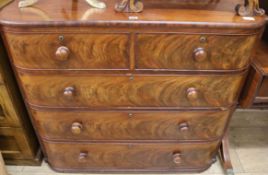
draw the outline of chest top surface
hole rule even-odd
[[[252,28],[258,28],[264,24],[264,17],[257,16],[253,17],[243,17],[236,15],[234,9],[237,4],[243,4],[243,0],[201,0],[197,1],[179,0],[168,1],[158,0],[144,0],[144,11],[140,13],[119,13],[114,11],[114,6],[117,0],[102,0],[106,3],[107,9],[95,9],[91,7],[83,0],[39,0],[38,3],[31,7],[23,8],[18,8],[18,4],[19,0],[15,0],[0,11],[0,21],[2,25],[15,26],[56,26],[60,25],[73,26],[79,26],[84,25],[88,26],[92,25],[99,26],[106,26],[115,25],[120,26],[141,25],[181,25],[187,25],[191,27],[196,25],[200,25],[209,27]]]

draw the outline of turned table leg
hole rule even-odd
[[[233,167],[231,162],[229,150],[229,140],[228,133],[226,133],[223,139],[222,140],[222,141],[219,151],[220,158],[223,165],[224,170],[225,170],[227,175],[234,175]]]
[[[3,175],[8,175],[7,171],[6,170],[4,161],[2,155],[1,151],[0,154],[0,174]]]

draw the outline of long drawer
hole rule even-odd
[[[197,74],[181,75],[140,75],[142,74],[128,75],[118,74],[114,75],[102,74],[103,75],[77,73],[63,74],[35,74],[19,73],[19,77],[29,103],[35,105],[51,107],[74,107],[79,108],[83,107],[94,108],[136,108],[161,107],[165,108],[171,107],[175,108],[182,107],[211,107],[230,106],[235,103],[239,94],[240,87],[244,80],[245,73],[222,75],[201,75]]]
[[[64,141],[75,140],[123,140],[159,140],[192,141],[212,140],[219,139],[223,134],[231,112],[230,110],[222,111],[182,111],[180,112],[174,111],[117,111],[65,111],[37,110],[31,109],[33,120],[38,131],[43,138],[51,140],[60,140]]]
[[[53,169],[60,171],[77,171],[81,172],[86,171],[96,171],[100,172],[111,171],[171,171],[201,171],[209,167],[214,157],[218,142],[199,144],[177,144],[155,143],[144,143],[140,144],[136,143],[66,143],[62,142],[54,143],[43,142],[48,156],[48,161]]]

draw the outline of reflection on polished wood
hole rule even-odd
[[[43,24],[51,26],[55,26],[56,23],[65,26],[76,26],[83,21],[83,25],[92,23],[96,26],[103,26],[105,24],[121,26],[125,26],[130,25],[133,21],[129,20],[129,16],[122,13],[116,13],[114,10],[114,6],[117,1],[113,0],[105,1],[107,8],[104,9],[90,8],[84,0],[70,1],[72,0],[65,0],[63,4],[61,0],[39,0],[32,8],[40,9],[44,13],[50,18],[50,20],[37,13],[30,12],[22,10],[27,8],[18,8],[18,0],[16,0],[4,8],[0,11],[1,23],[16,25],[30,25],[34,26]],[[253,26],[258,27],[262,25],[263,17],[259,16],[255,16],[253,21],[249,22],[240,16],[235,15],[234,7],[238,4],[242,2],[242,0],[222,0],[216,3],[209,4],[205,6],[192,5],[186,5],[173,2],[166,3],[162,0],[146,0],[144,3],[146,9],[141,13],[136,13],[137,18],[134,22],[139,22],[139,26],[146,26],[145,23],[150,23],[150,25],[156,25],[156,20],[168,22],[164,26],[171,27],[176,24],[180,24],[179,29],[183,29],[184,26],[204,26],[211,28],[224,25],[226,27],[234,29],[232,30],[224,31],[224,33],[229,32],[229,33],[235,30],[234,25],[238,25],[240,28]],[[83,16],[90,9],[95,10],[90,12],[90,15]],[[215,33],[215,30],[206,30],[210,33]],[[137,30],[137,28],[130,28],[130,30]],[[163,25],[163,23],[158,23],[157,25]],[[176,0],[176,2],[180,2],[180,0]],[[189,15],[189,8],[191,13]],[[193,31],[194,27],[190,29]],[[186,23],[183,21],[189,21]],[[113,30],[110,27],[109,30]],[[154,28],[150,28],[151,31]]]
[[[259,7],[259,0],[245,0],[244,4],[238,4],[235,9],[238,15],[243,16],[247,16],[264,15],[265,13],[265,11]],[[121,2],[117,3],[115,6],[115,10],[118,12],[142,12],[143,10],[143,4],[142,0],[121,0]],[[182,1],[185,3],[189,5],[189,4],[200,3],[198,0],[193,0],[191,1],[186,1],[188,2]],[[202,4],[207,4],[216,3],[220,1],[218,0],[212,0],[208,2],[203,2],[202,0]],[[167,3],[169,2],[164,2]]]
[[[48,21],[52,19],[47,15],[47,13],[38,8],[32,7],[28,7],[26,8],[27,7],[23,8],[20,9],[22,13],[27,13],[39,16],[43,19],[45,20],[43,21]]]
[[[95,8],[101,8],[99,9],[106,8],[106,4],[103,2],[98,1],[100,0],[85,0],[89,5]],[[40,0],[20,0],[19,4],[18,5],[19,8],[22,8],[31,6],[37,3]]]

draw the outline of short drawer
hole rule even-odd
[[[194,111],[180,112],[134,111],[122,111],[118,112],[106,111],[44,111],[45,110],[40,111],[32,109],[32,114],[35,125],[43,138],[51,140],[60,140],[64,141],[73,140],[168,140],[185,141],[194,140],[192,141],[212,140],[219,139],[223,134],[229,118],[231,111]]]
[[[20,79],[28,101],[32,105],[51,107],[101,108],[124,108],[129,109],[129,107],[143,108],[154,107],[172,107],[176,108],[183,107],[209,107],[230,106],[235,103],[239,94],[240,87],[244,79],[244,73],[240,74],[226,75],[145,75],[136,74],[134,75],[107,75],[85,74],[61,74],[32,75],[25,73],[20,73]]]
[[[12,128],[4,127],[0,127],[0,149],[2,154],[5,159],[27,159],[27,158],[31,159],[34,157],[34,153],[32,152],[31,152],[29,143],[26,137],[25,137],[23,129],[19,128]]]
[[[226,70],[241,69],[247,67],[249,63],[249,59],[256,39],[256,35],[248,36],[232,36],[210,35],[198,35],[176,34],[138,34],[136,39],[137,43],[136,49],[137,57],[136,55],[137,69],[147,69],[170,70],[179,69],[202,70]]]
[[[44,146],[47,153],[49,163],[53,169],[66,172],[77,171],[81,172],[86,171],[96,171],[100,172],[111,171],[166,171],[183,171],[192,170],[201,171],[209,167],[212,162],[217,150],[218,142],[199,144],[180,144],[158,143],[144,143],[140,144],[136,143],[65,143],[50,143],[44,142]]]
[[[129,38],[127,34],[18,34],[8,33],[4,35],[9,46],[9,51],[16,67],[28,69],[128,69],[129,65],[129,61],[128,59],[129,55],[128,42]]]

